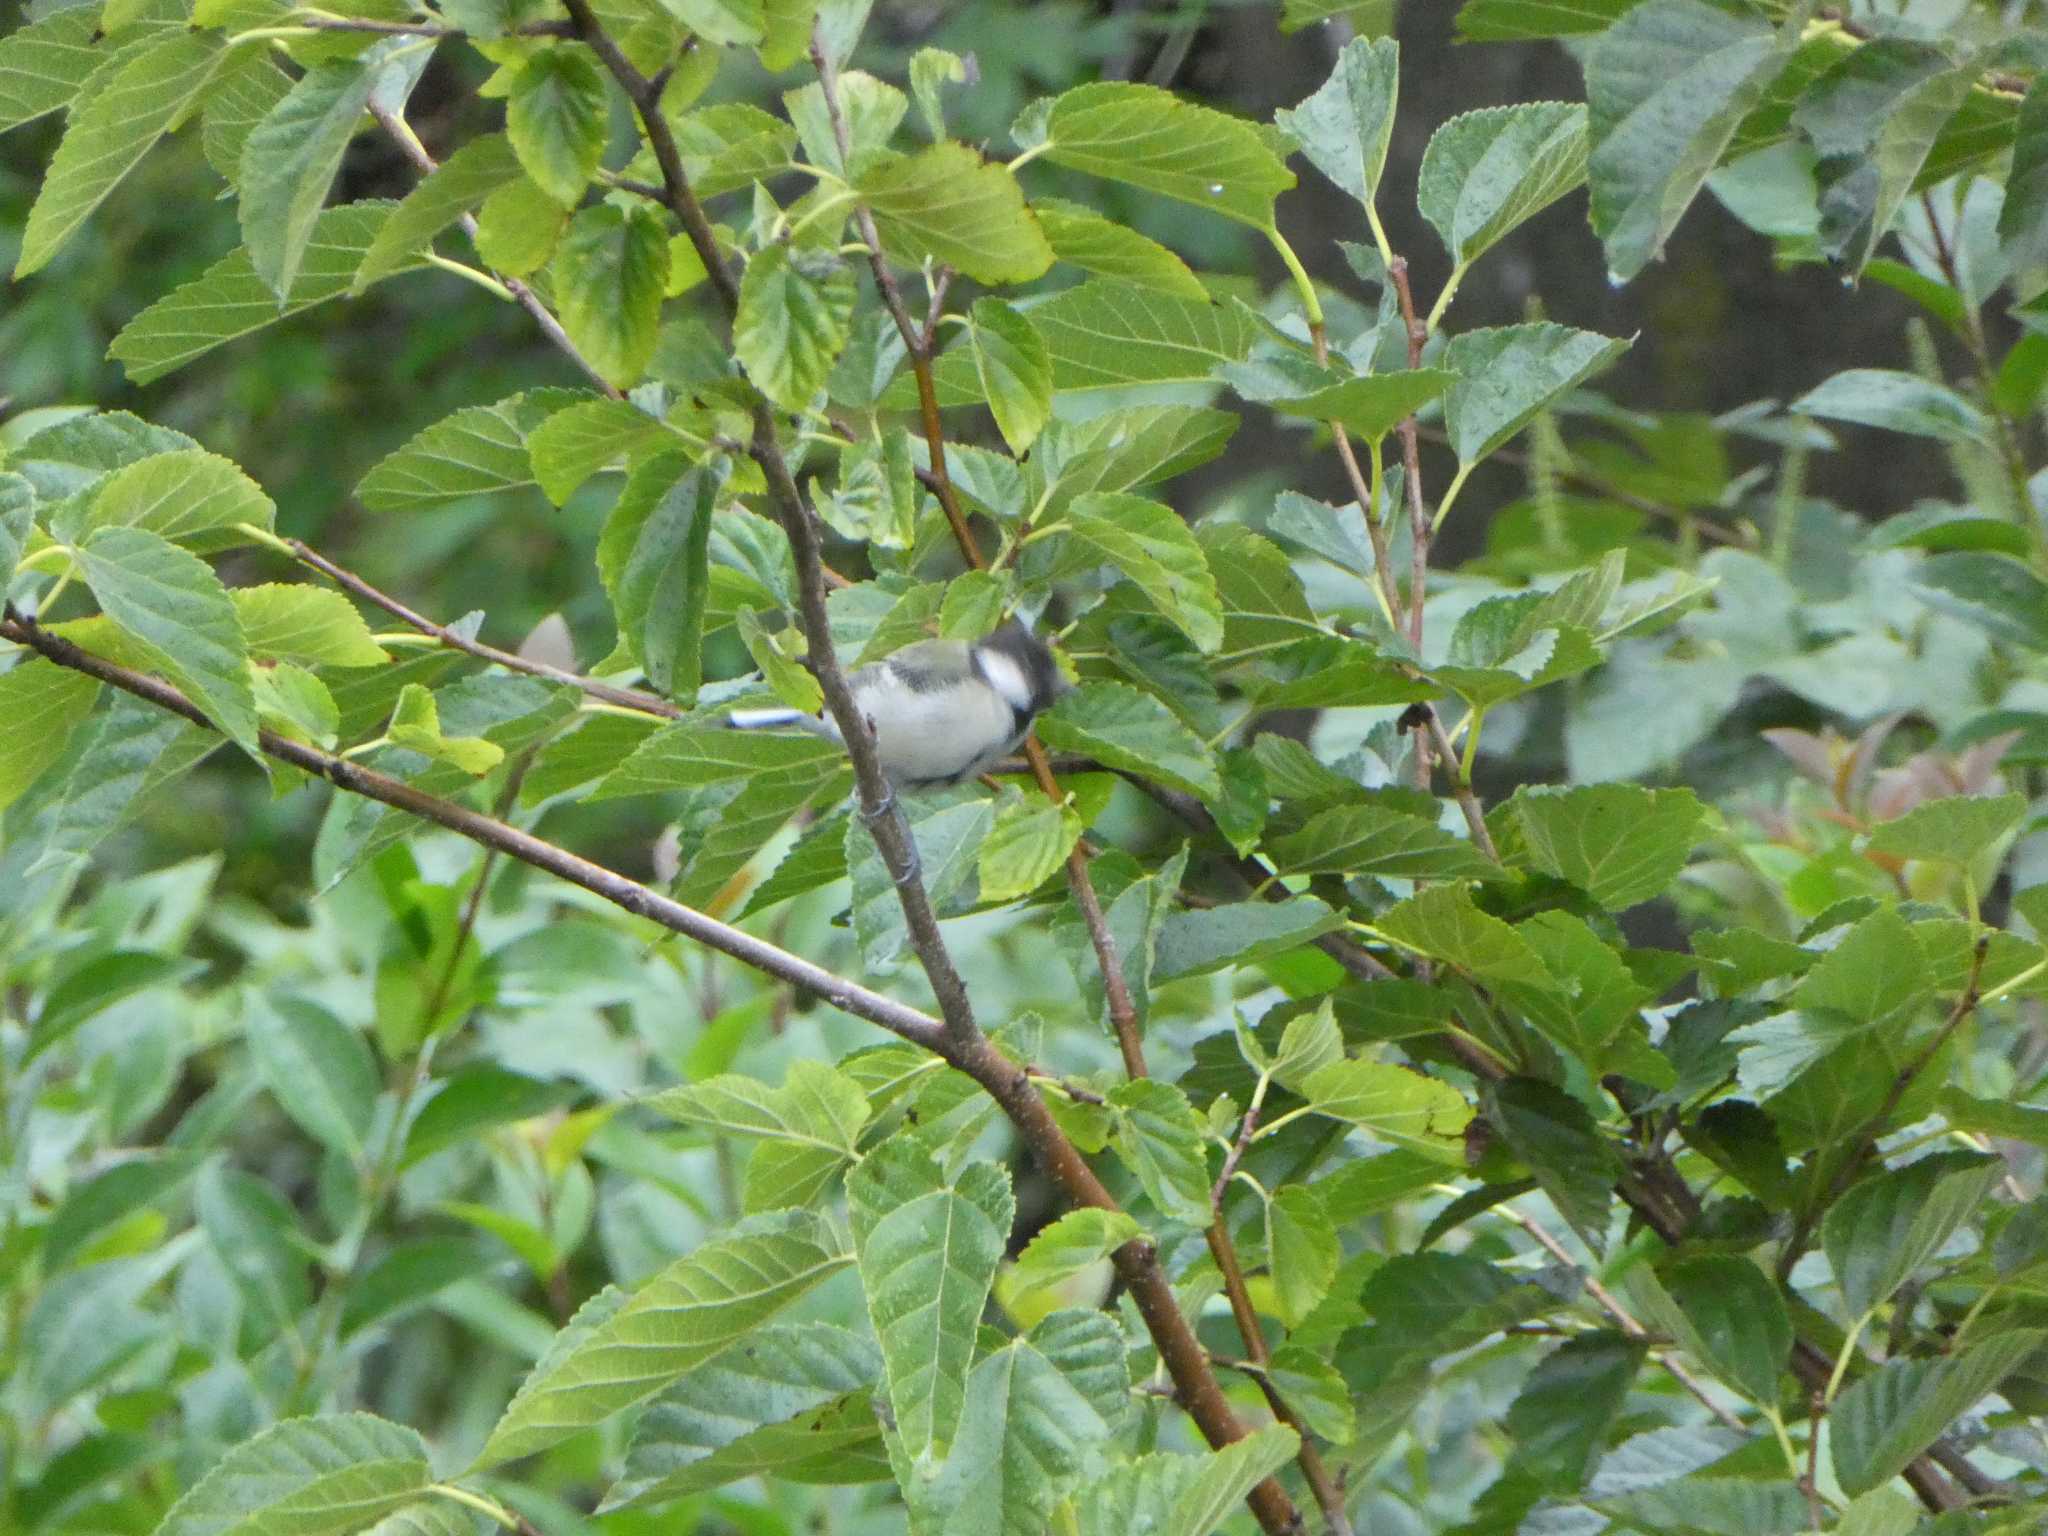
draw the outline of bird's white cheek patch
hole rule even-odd
[[[1021,712],[1030,708],[1032,693],[1029,681],[1020,665],[1010,656],[1002,652],[989,649],[981,652],[979,658],[981,668],[991,687],[1014,709]]]

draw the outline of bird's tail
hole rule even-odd
[[[790,708],[757,708],[731,711],[727,717],[727,722],[732,728],[744,730],[815,726],[816,720],[800,711]]]

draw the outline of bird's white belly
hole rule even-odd
[[[1013,717],[1007,705],[987,689],[967,688],[922,692],[907,687],[885,669],[874,690],[864,691],[860,702],[872,721],[880,722],[875,739],[880,766],[892,781],[901,785],[958,778],[986,766],[1014,745]]]

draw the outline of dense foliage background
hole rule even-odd
[[[0,587],[0,1527],[174,1536],[942,1531],[1987,1532],[2040,1528],[2048,1403],[2048,822],[2048,9],[2036,0],[1463,0],[1462,5],[862,4],[847,0],[38,0],[0,17]],[[971,639],[1014,612],[1037,622],[1080,684],[997,781],[888,799],[865,753],[718,726],[736,698],[843,708],[843,668],[934,633]]]

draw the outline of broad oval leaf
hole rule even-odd
[[[104,527],[93,532],[77,550],[80,571],[105,613],[128,637],[142,645],[223,731],[252,754],[256,751],[256,723],[253,696],[248,678],[246,641],[234,606],[213,570],[196,556],[141,527]]]
[[[1151,190],[1217,211],[1261,230],[1272,224],[1274,198],[1295,185],[1295,178],[1256,127],[1215,110],[1185,102],[1157,86],[1127,82],[1103,82],[1070,89],[1052,102],[1043,156],[1054,163]]]
[[[784,410],[798,411],[808,407],[848,341],[856,291],[850,270],[836,259],[794,250],[785,243],[769,244],[749,261],[741,283],[733,331],[734,354],[758,388]]]
[[[1052,262],[1052,251],[1008,169],[986,161],[965,145],[947,142],[910,155],[882,155],[859,176],[855,189],[874,215],[886,248],[915,266],[928,259],[950,265],[978,281],[994,284],[1024,282],[1042,275]]]
[[[1157,698],[1120,683],[1090,683],[1066,696],[1039,720],[1039,735],[1051,747],[1085,753],[1108,766],[1126,769],[1209,797],[1221,789],[1213,758],[1201,741]]]
[[[629,210],[605,203],[577,213],[557,249],[552,269],[563,327],[598,374],[619,389],[638,383],[654,350],[660,310],[669,274],[670,244],[666,230],[652,210],[640,204]]]
[[[272,1530],[288,1530],[296,1536],[350,1536],[416,1499],[433,1483],[425,1444],[413,1430],[365,1413],[285,1420],[231,1449],[174,1505],[156,1529],[155,1536],[256,1536]]]
[[[1550,323],[1535,323],[1467,332],[1456,335],[1445,349],[1443,365],[1459,376],[1445,397],[1445,421],[1462,473],[1512,438],[1540,411],[1620,355],[1629,342]]]
[[[483,1469],[536,1452],[643,1399],[752,1334],[763,1323],[850,1261],[815,1218],[801,1212],[756,1217],[668,1266],[630,1296],[612,1302],[592,1302],[572,1324],[524,1382],[489,1437],[475,1467]]]
[[[1327,81],[1297,108],[1275,114],[1279,126],[1294,137],[1312,163],[1326,176],[1368,209],[1373,204],[1390,142],[1398,96],[1399,44],[1390,38],[1355,37],[1345,44]]]
[[[365,252],[351,283],[350,292],[357,293],[410,264],[446,228],[481,205],[494,192],[520,175],[520,161],[504,133],[481,134],[462,145],[405,197],[382,224]]]
[[[511,148],[533,182],[556,202],[570,209],[578,204],[603,154],[607,134],[608,110],[605,79],[594,56],[584,48],[560,46],[534,53],[513,78],[505,112]]]
[[[1432,137],[1419,170],[1418,206],[1458,265],[1470,264],[1507,233],[1582,184],[1586,174],[1586,111],[1580,104],[1535,102],[1465,113],[1446,122]]]

